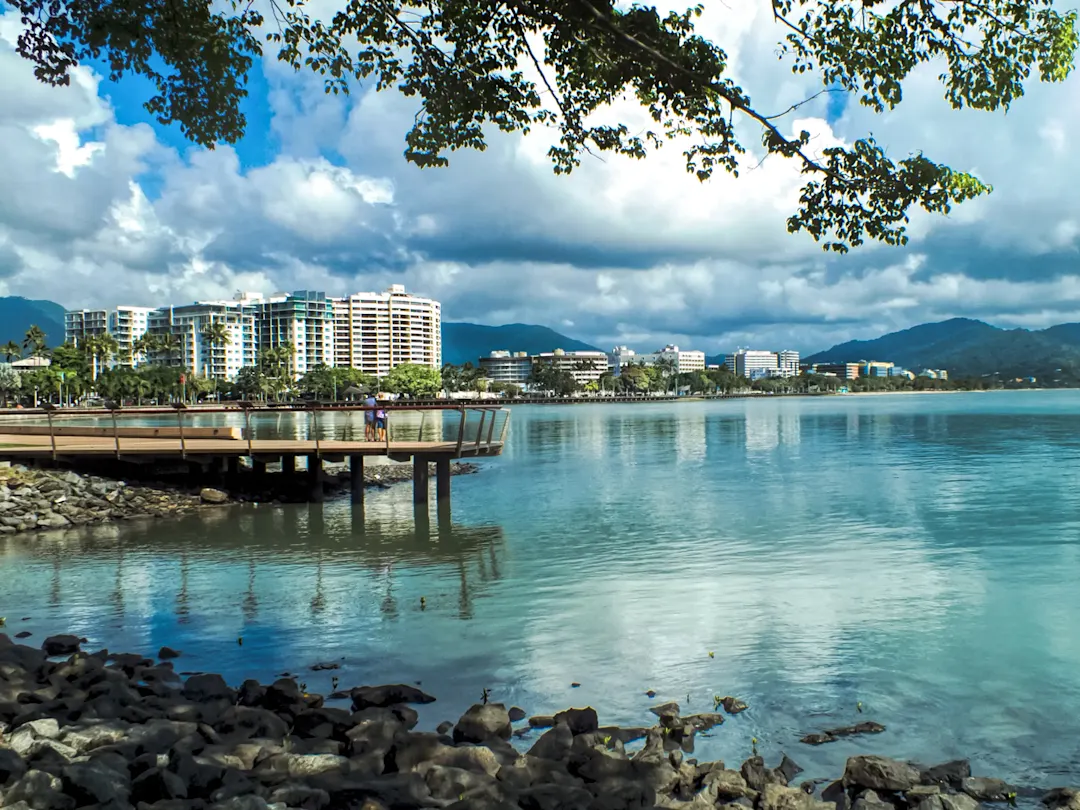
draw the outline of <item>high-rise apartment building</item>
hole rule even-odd
[[[220,379],[233,379],[242,367],[256,364],[256,340],[255,315],[248,311],[237,301],[215,301],[155,309],[149,315],[149,330],[151,334],[171,340],[174,345],[158,352],[155,361],[188,369],[196,376]],[[223,341],[214,341],[211,326],[222,324],[227,338]]]
[[[394,367],[401,364],[418,364],[438,368],[442,366],[441,335],[441,306],[439,302],[407,293],[403,285],[394,285],[382,293],[357,293],[343,298],[332,298],[334,325],[334,366],[352,367],[378,377],[384,376]]]
[[[110,310],[89,310],[69,311],[65,313],[65,341],[79,346],[88,338],[98,337],[108,334],[116,340],[118,348],[114,355],[108,362],[109,367],[125,366],[130,367],[138,366],[147,359],[136,348],[136,343],[148,330],[151,308],[120,305]]]
[[[290,294],[279,293],[266,297],[258,293],[237,293],[238,303],[242,311],[255,317],[255,355],[272,348],[284,346],[291,347],[290,370],[294,377],[298,377],[321,365],[330,366],[334,364],[334,309],[332,300],[324,292],[298,291]]]

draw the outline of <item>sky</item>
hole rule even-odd
[[[781,120],[787,132],[811,131],[811,151],[873,134],[895,159],[918,151],[993,184],[994,194],[956,208],[950,217],[915,215],[906,248],[869,244],[842,256],[826,254],[809,236],[787,234],[785,218],[796,210],[801,180],[793,163],[773,157],[760,164],[759,133],[744,121],[738,128],[749,153],[739,179],[720,174],[702,184],[685,172],[679,144],[670,144],[644,161],[587,158],[571,176],[554,176],[546,152],[555,138],[541,127],[528,136],[492,133],[487,152],[455,152],[448,168],[420,170],[401,156],[417,104],[393,91],[355,90],[349,97],[327,96],[318,78],[281,65],[271,51],[250,76],[247,135],[238,145],[206,150],[187,143],[177,128],[159,126],[143,108],[150,89],[136,78],[113,83],[91,65],[77,68],[67,89],[41,85],[13,48],[20,23],[10,11],[0,17],[0,293],[53,300],[69,308],[175,304],[234,296],[234,292],[314,289],[340,295],[403,283],[409,291],[441,300],[445,321],[541,324],[606,349],[619,344],[647,352],[669,343],[713,353],[745,347],[811,351],[953,316],[980,318],[998,326],[1038,328],[1079,319],[1080,151],[1068,145],[1080,125],[1080,77],[1057,85],[1036,85],[1006,114],[951,110],[932,64],[909,77],[901,106],[880,116],[841,95],[828,94]],[[795,77],[776,53],[781,34],[766,0],[710,4],[698,29],[729,51],[732,73],[761,111],[780,111],[821,89],[812,78]],[[645,120],[640,110],[621,102],[611,115],[632,124]]]

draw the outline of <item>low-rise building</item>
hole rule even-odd
[[[821,363],[819,364],[814,364],[811,368],[812,373],[834,376],[842,379],[851,380],[857,379],[860,375],[861,365],[858,363]]]
[[[695,350],[682,350],[676,345],[667,345],[663,349],[650,353],[636,356],[637,363],[649,366],[654,366],[662,362],[670,365],[675,373],[686,373],[696,371],[703,371],[705,367],[705,352]]]
[[[491,352],[490,356],[479,358],[479,366],[490,383],[499,383],[519,385],[525,387],[529,384],[532,368],[532,359],[526,352],[513,352],[502,350]]]
[[[785,350],[777,352],[741,348],[725,357],[725,365],[732,372],[751,380],[767,377],[793,377],[799,375],[799,352],[792,350]]]
[[[600,377],[608,371],[608,357],[606,353],[598,351],[578,351],[566,352],[557,348],[555,351],[534,356],[533,361],[540,364],[546,364],[554,367],[557,371],[570,373],[576,382],[581,385],[599,381]]]

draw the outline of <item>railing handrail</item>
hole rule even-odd
[[[306,412],[314,410],[325,411],[374,411],[378,410],[397,411],[438,411],[442,410],[458,412],[462,408],[474,411],[495,411],[508,410],[505,404],[463,404],[458,403],[442,405],[418,404],[414,405],[404,404],[400,401],[390,401],[374,406],[369,406],[358,404],[268,403],[245,409],[238,405],[214,406],[192,405],[187,409],[189,414],[238,413],[247,410],[254,412]],[[166,406],[127,406],[120,412],[121,416],[131,415],[170,414],[175,412],[173,408]],[[83,417],[109,413],[105,408],[56,408],[52,414],[57,417]],[[0,418],[7,417],[43,416],[48,412],[41,408],[0,410]]]

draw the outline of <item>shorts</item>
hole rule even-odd
[[[374,419],[375,427],[378,429],[385,429],[386,425],[386,419],[377,417]]]

